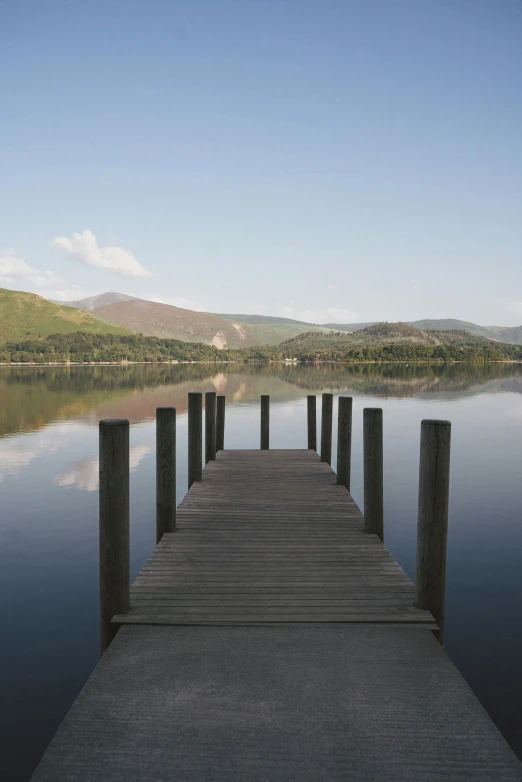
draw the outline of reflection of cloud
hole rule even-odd
[[[59,487],[75,486],[79,489],[85,490],[92,493],[98,489],[99,477],[99,462],[98,458],[93,458],[79,461],[74,463],[69,471],[57,477],[55,482]],[[129,457],[129,467],[131,472],[135,470],[143,459],[151,450],[150,446],[143,445],[139,445],[130,448]]]
[[[37,438],[33,436],[22,436],[15,439],[2,439],[0,451],[0,483],[8,476],[18,474],[22,468],[26,467],[34,459],[54,453],[65,444],[64,441],[58,442],[56,438],[45,437]]]

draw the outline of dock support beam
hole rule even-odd
[[[130,608],[130,541],[129,508],[129,420],[100,420],[99,427],[99,565],[100,599],[100,647],[103,654],[115,636],[119,626],[110,623],[114,615],[128,612]]]
[[[431,611],[440,628],[436,635],[442,645],[444,638],[444,619],[449,492],[451,423],[447,421],[438,420],[422,420],[421,426],[418,508],[417,544],[416,606]]]
[[[210,461],[216,459],[216,392],[205,392],[205,461],[206,465]]]
[[[223,394],[217,397],[216,428],[216,452],[224,449],[225,418],[225,412],[226,398]]]
[[[164,533],[172,533],[176,527],[176,409],[172,407],[159,407],[156,411],[156,543],[160,541]]]
[[[261,450],[269,450],[269,407],[270,399],[269,395],[261,395],[261,440],[260,444]]]
[[[383,412],[381,408],[364,408],[363,413],[363,451],[364,473],[364,526],[365,532],[377,535],[383,542]]]
[[[188,395],[188,488],[190,488],[194,482],[202,480],[202,392],[190,392]]]
[[[321,449],[320,460],[331,465],[332,435],[333,398],[333,393],[322,393],[322,408],[321,431]]]
[[[316,412],[316,395],[307,395],[307,422],[308,444],[308,449],[315,451],[317,450],[317,435]]]
[[[345,486],[348,491],[350,491],[351,461],[352,418],[352,397],[340,396],[338,400],[338,429],[337,452],[337,484]]]

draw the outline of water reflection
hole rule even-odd
[[[52,422],[74,418],[93,425],[103,418],[124,417],[135,423],[153,420],[157,406],[174,405],[181,414],[186,412],[188,391],[216,391],[227,396],[228,403],[243,404],[256,404],[262,394],[270,394],[272,401],[277,403],[299,398],[308,393],[331,391],[398,399],[410,397],[446,400],[485,393],[522,393],[522,364],[458,365],[356,365],[352,367],[326,364],[313,366],[245,365],[216,368],[210,365],[177,366],[167,365],[137,365],[121,367],[30,367],[0,368],[0,436],[39,430]]]
[[[155,545],[155,411],[158,406],[173,405],[178,409],[177,448],[177,493],[180,501],[187,487],[187,392],[216,390],[227,397],[225,445],[229,448],[259,448],[259,400],[262,393],[271,395],[271,447],[306,448],[306,394],[333,391],[335,412],[337,395],[344,392],[355,397],[352,451],[352,494],[361,507],[363,499],[362,450],[362,407],[382,406],[384,413],[384,466],[385,542],[410,577],[414,577],[420,419],[437,417],[452,420],[452,455],[448,549],[446,645],[450,655],[516,751],[522,756],[522,681],[519,675],[522,633],[516,620],[522,598],[522,535],[520,465],[522,461],[522,365],[318,365],[314,366],[244,365],[0,368],[0,619],[3,631],[0,655],[0,735],[5,742],[0,755],[0,780],[25,780],[98,659],[98,420],[122,416],[131,420],[131,578],[135,576]],[[334,425],[332,454],[335,468],[336,429]]]

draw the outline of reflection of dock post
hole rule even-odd
[[[363,451],[364,473],[364,526],[365,532],[378,535],[381,541],[383,540],[383,412],[381,408],[364,408],[363,413]]]
[[[322,409],[321,432],[321,449],[320,460],[331,465],[332,435],[333,396],[333,393],[322,393]]]
[[[176,525],[176,409],[172,407],[159,407],[156,411],[156,542],[159,542],[164,533],[174,532]]]
[[[307,422],[308,444],[308,449],[315,451],[317,450],[317,435],[316,412],[316,395],[307,395]]]
[[[99,575],[100,597],[100,643],[102,655],[115,636],[119,626],[110,623],[115,615],[128,612],[130,608],[130,543],[129,520],[129,420],[102,420],[99,424]]]
[[[216,392],[205,392],[205,461],[206,465],[210,461],[215,460],[216,456]]]
[[[190,488],[194,482],[202,480],[202,392],[190,392],[188,395],[188,488]]]
[[[216,424],[216,452],[224,449],[225,418],[226,397],[221,395],[217,397]]]
[[[269,409],[270,399],[269,395],[261,395],[261,440],[260,444],[261,450],[269,450]]]
[[[447,536],[448,524],[451,425],[449,421],[435,420],[422,420],[421,427],[417,535],[417,556],[416,605],[431,612],[440,628],[437,634],[438,640],[443,644],[444,628]]]

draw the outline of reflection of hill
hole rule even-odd
[[[280,364],[216,366],[202,364],[198,365],[144,365],[92,367],[8,367],[0,369],[0,436],[41,429],[51,422],[78,417],[93,423],[103,417],[124,417],[134,422],[153,419],[157,405],[173,405],[183,414],[186,410],[188,392],[214,390],[227,396],[228,403],[241,404],[257,403],[261,394],[270,394],[274,403],[297,398],[308,392],[319,393],[324,390],[365,394],[383,397],[401,397],[425,395],[447,398],[453,395],[503,392],[522,393],[522,365],[508,364],[464,365],[343,365],[327,364],[303,366],[285,366]]]

